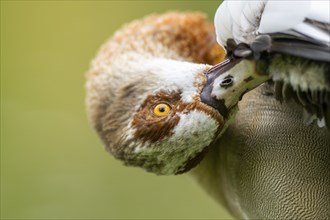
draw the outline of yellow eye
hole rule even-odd
[[[154,114],[157,116],[164,116],[168,115],[171,109],[171,107],[167,104],[161,103],[163,104],[158,104],[154,109]]]

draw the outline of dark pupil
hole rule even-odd
[[[165,112],[165,108],[163,107],[159,107],[159,111],[161,112]]]

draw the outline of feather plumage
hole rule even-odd
[[[282,70],[288,68],[283,64],[292,62],[292,66],[297,70],[303,66],[295,65],[296,60],[289,58],[287,62],[283,62],[283,58],[272,57],[274,61],[279,61],[281,65],[268,65],[267,61],[256,66],[241,59],[211,68],[190,62],[214,62],[223,54],[216,49],[209,24],[196,14],[171,13],[166,15],[150,17],[130,24],[119,31],[102,48],[94,61],[88,74],[87,91],[87,103],[90,120],[109,151],[117,158],[123,160],[125,164],[142,167],[147,170],[159,174],[183,173],[199,163],[191,172],[210,194],[230,210],[233,215],[240,218],[281,218],[309,218],[324,219],[329,217],[330,151],[330,134],[325,128],[318,128],[314,123],[304,126],[302,119],[304,112],[292,99],[303,103],[314,103],[308,107],[319,115],[319,103],[327,102],[329,94],[310,89],[311,85],[319,87],[318,79],[323,80],[322,75],[313,78],[313,66],[308,65],[301,78],[298,70],[295,76]],[[218,9],[222,14],[216,14],[218,39],[226,42],[228,38],[235,38],[231,43],[232,48],[238,46],[236,56],[245,56],[253,61],[252,52],[263,52],[269,44],[268,37],[261,36],[260,41],[254,41],[258,35],[257,30],[266,1],[253,1],[245,3],[232,1],[222,4],[226,7]],[[275,80],[275,90],[272,82],[264,84],[242,97],[249,84],[254,81],[254,70],[268,68],[280,72],[284,75],[274,74],[281,80]],[[152,108],[159,100],[172,105],[172,110],[168,116],[159,118],[152,114]],[[227,116],[222,117],[220,108],[201,101],[202,91],[221,100],[219,104],[230,112]],[[206,69],[220,71],[213,74],[208,71],[207,80],[201,72]],[[291,100],[280,104],[273,95]],[[245,10],[241,14],[239,9],[230,5],[244,6]],[[310,77],[314,80],[312,84],[308,84],[303,80]],[[202,89],[202,85],[210,86],[208,91]],[[242,98],[237,112],[236,103]],[[245,76],[237,82],[238,76]],[[236,112],[238,117],[230,117]],[[242,29],[240,22],[246,25]],[[325,116],[329,119],[329,110]],[[249,47],[250,42],[255,44]]]

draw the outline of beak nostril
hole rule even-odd
[[[221,86],[219,87],[227,88],[231,86],[232,86],[233,82],[233,78],[231,76],[230,78],[226,78],[221,81],[219,85]]]

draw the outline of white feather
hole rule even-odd
[[[319,21],[319,22],[330,23],[330,1],[304,1],[268,1],[261,16],[260,25],[258,31],[260,33],[264,33],[285,32],[291,30],[293,30],[316,40],[329,44],[330,40],[329,33],[325,33],[325,32],[316,28],[309,24],[304,23],[305,19],[309,19]]]
[[[303,22],[307,19],[309,19],[325,23],[330,23],[330,1],[324,0],[285,1],[274,1],[262,0],[260,1],[224,1],[217,10],[215,17],[215,24],[218,43],[222,45],[226,44],[227,39],[232,38],[238,43],[241,42],[249,43],[260,33],[273,33],[277,32],[288,33],[294,31],[312,38],[317,41],[323,42],[328,45],[330,44],[330,34],[314,27],[310,24]]]
[[[225,1],[221,4],[216,13],[215,18],[215,25],[217,36],[217,40],[219,44],[224,45],[226,44],[227,39],[231,38],[235,39],[238,43],[243,41],[248,43],[254,39],[257,33],[257,29],[259,25],[260,16],[258,16],[264,8],[265,2],[264,0],[260,1]],[[259,13],[256,12],[259,11]]]
[[[231,38],[233,37],[231,29],[232,19],[230,13],[226,13],[227,6],[227,2],[223,2],[221,6],[221,7],[218,8],[214,19],[215,27],[217,38],[217,42],[222,45],[225,45],[227,39]]]
[[[261,33],[267,33],[282,32],[293,28],[304,21],[306,15],[310,9],[310,1],[268,1],[265,7],[261,16],[260,27],[259,25],[258,31]]]

